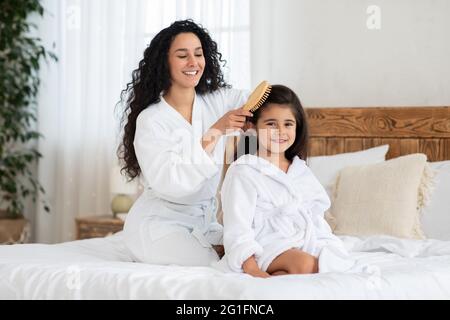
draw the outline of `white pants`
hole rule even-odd
[[[152,264],[168,265],[173,264],[187,266],[209,266],[220,259],[217,254],[210,244],[187,228],[177,225],[172,225],[155,221],[144,219],[137,229],[129,228],[125,224],[124,236],[127,247],[130,249],[137,261]]]

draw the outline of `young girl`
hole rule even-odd
[[[255,112],[251,122],[257,134],[257,155],[246,154],[237,159],[229,168],[222,187],[221,194],[223,209],[225,261],[230,269],[236,272],[244,272],[257,277],[266,277],[270,275],[299,274],[346,270],[352,266],[353,262],[346,258],[346,251],[340,239],[333,235],[331,230],[324,218],[324,213],[330,206],[330,201],[325,190],[307,166],[305,162],[307,156],[308,132],[305,113],[298,98],[294,92],[285,86],[274,85],[266,102]]]

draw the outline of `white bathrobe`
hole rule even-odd
[[[216,203],[215,198],[223,164],[224,148],[224,137],[216,146],[212,156],[208,155],[201,146],[201,139],[204,133],[221,117],[228,111],[241,107],[249,96],[247,92],[231,89],[221,89],[211,93],[195,96],[192,114],[192,125],[187,121],[161,97],[161,101],[148,107],[140,113],[137,120],[134,144],[135,151],[142,173],[145,190],[132,207],[127,216],[124,229],[125,242],[138,261],[154,263],[196,264],[195,252],[189,255],[190,246],[184,247],[176,242],[184,238],[174,238],[171,244],[170,234],[176,232],[187,230],[204,248],[211,248],[211,244],[222,243],[222,228],[216,219]],[[175,257],[180,249],[184,252],[191,262]],[[168,246],[159,245],[157,250],[151,245],[162,238]],[[198,264],[202,265],[210,263],[205,261]]]
[[[221,194],[224,217],[224,236],[225,256],[219,265],[227,265],[233,272],[242,272],[242,263],[253,254],[261,270],[266,271],[270,264],[278,255],[291,248],[297,248],[319,258],[319,272],[340,271],[349,270],[355,263],[347,258],[347,253],[341,240],[332,234],[331,229],[324,218],[324,213],[330,206],[330,201],[325,190],[315,177],[304,161],[296,156],[286,173],[265,159],[252,155],[246,155],[241,157],[230,166],[222,187]]]

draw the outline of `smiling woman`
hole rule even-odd
[[[192,106],[188,103],[183,106],[183,101],[189,101],[193,99],[192,94],[195,92],[189,89],[197,86],[203,74],[205,66],[205,59],[200,39],[193,33],[180,33],[174,38],[168,54],[168,62],[170,70],[171,86],[164,95],[165,101],[174,108],[190,123],[192,122]],[[189,100],[183,98],[186,94],[191,96]]]
[[[182,83],[186,79],[180,75],[182,74],[188,77],[189,81],[197,81],[193,85],[197,85],[203,73],[205,65],[205,60],[201,43],[199,38],[193,33],[181,33],[174,38],[169,54],[170,75],[176,84],[178,79]],[[191,87],[193,84],[187,84],[186,87]]]
[[[123,119],[125,123],[123,141],[117,153],[124,163],[123,169],[131,180],[142,175],[146,189],[128,213],[124,228],[125,242],[137,261],[160,264],[207,265],[219,258],[222,231],[221,225],[217,223],[215,197],[220,178],[224,148],[221,138],[226,132],[240,130],[244,127],[246,119],[251,113],[240,108],[246,100],[248,94],[231,88],[224,80],[220,65],[222,60],[216,44],[206,30],[189,19],[175,22],[158,33],[144,52],[144,57],[133,74],[133,79],[122,93],[122,98],[126,105]]]
[[[30,211],[32,230],[32,241],[51,243],[75,240],[75,218],[86,215],[103,215],[110,212],[110,173],[114,162],[112,156],[121,138],[119,134],[119,109],[113,115],[112,108],[117,102],[120,91],[131,78],[131,72],[142,58],[142,53],[159,31],[174,21],[191,17],[207,26],[227,61],[223,78],[238,88],[250,88],[249,37],[249,0],[216,1],[202,0],[141,0],[129,1],[89,0],[63,1],[45,0],[40,2],[44,7],[45,19],[32,19],[39,27],[39,34],[35,36],[42,39],[45,47],[52,48],[59,57],[58,64],[43,64],[41,77],[42,85],[39,96],[39,131],[47,138],[39,140],[38,151],[44,156],[40,159],[37,177],[47,192],[38,200],[45,200],[54,214],[48,214],[41,205],[38,209],[36,216]],[[34,208],[30,200],[30,209]]]

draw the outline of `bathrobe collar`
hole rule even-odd
[[[171,116],[175,117],[180,120],[184,127],[191,131],[197,135],[201,135],[203,131],[202,112],[202,107],[199,103],[199,100],[196,92],[194,96],[192,115],[192,124],[187,121],[176,109],[167,103],[162,94],[161,93],[160,98],[164,108],[171,114]]]
[[[248,154],[241,157],[234,162],[234,165],[246,165],[255,170],[273,179],[281,184],[286,187],[293,196],[297,198],[299,193],[298,189],[292,182],[307,169],[305,161],[301,160],[298,156],[295,156],[293,160],[286,173],[276,166],[267,160],[257,156]]]

